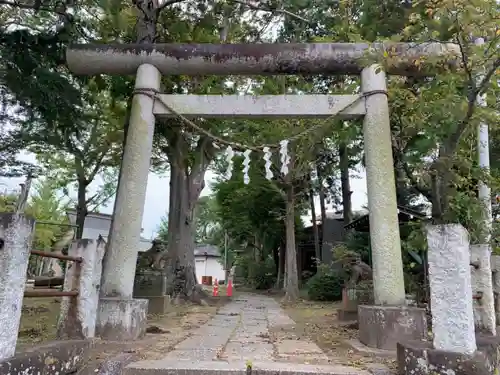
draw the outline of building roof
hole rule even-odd
[[[212,245],[204,244],[199,244],[195,246],[194,254],[196,258],[196,256],[203,257],[221,257],[221,255],[218,247]]]
[[[430,216],[426,214],[405,206],[397,205],[397,209],[398,217],[399,222],[406,222],[410,220],[417,220],[422,221],[429,220]],[[344,226],[345,230],[354,229],[360,231],[369,231],[369,213],[359,218]]]
[[[343,220],[343,213],[341,212],[337,212],[327,211],[326,214],[326,219]],[[368,214],[368,210],[364,209],[360,209],[362,210],[353,211],[353,215],[356,217],[363,216],[367,214]],[[316,221],[319,225],[320,224],[322,220],[322,216],[323,215],[320,214],[316,215]]]
[[[89,212],[86,217],[97,218],[99,218],[111,220],[112,218],[112,214],[107,214],[95,212]],[[76,210],[72,209],[67,209],[66,212],[68,216],[73,216],[73,214],[76,218]]]

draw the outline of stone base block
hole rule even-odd
[[[86,340],[64,340],[33,347],[17,353],[13,356],[7,359],[0,360],[0,374],[20,375],[31,374],[53,374],[66,375],[78,373],[87,364],[92,341]]]
[[[97,335],[106,340],[125,341],[136,340],[145,336],[147,325],[148,299],[126,299],[107,297],[99,299],[99,304],[96,329]]]
[[[360,342],[369,347],[388,350],[396,350],[397,343],[414,340],[423,340],[427,338],[427,323],[425,309],[412,307],[400,306],[381,306],[359,305],[358,310],[359,336]]]
[[[358,318],[358,314],[357,310],[355,311],[353,311],[345,310],[341,308],[337,310],[337,316],[339,321],[356,321]]]
[[[476,336],[478,350],[473,354],[469,355],[433,349],[431,342],[417,341],[409,341],[397,344],[397,358],[399,374],[406,375],[454,374],[455,375],[489,375],[498,374],[500,356],[498,352],[500,345],[500,338],[491,336]]]

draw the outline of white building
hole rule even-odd
[[[82,238],[87,239],[97,239],[100,235],[107,241],[111,225],[112,215],[92,212],[86,215]],[[137,251],[146,251],[151,248],[151,240],[146,239],[141,237],[140,242],[140,247]],[[68,210],[67,213],[69,220],[71,224],[76,225],[76,210]]]
[[[225,273],[223,263],[223,259],[218,248],[214,246],[210,245],[197,245],[194,252],[195,256],[196,274],[197,280],[200,285],[202,282],[202,276],[211,276],[213,281],[215,279],[220,280],[225,280]]]
[[[202,276],[212,276],[212,279],[225,280],[225,274],[222,257],[217,247],[210,245],[197,245],[194,252],[195,254],[196,274],[198,283],[202,283]],[[85,219],[83,234],[82,238],[97,239],[100,235],[107,241],[111,224],[112,215],[99,213],[89,213]],[[151,247],[151,240],[141,238],[139,251],[142,252],[149,250]],[[68,210],[67,214],[71,224],[76,225],[76,210]]]

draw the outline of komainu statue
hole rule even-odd
[[[345,280],[345,286],[348,288],[356,288],[362,284],[371,284],[373,276],[372,268],[367,264],[361,260],[361,256],[357,253],[344,248],[345,247],[339,247],[333,250],[336,260],[333,264],[337,264],[341,265],[344,271],[349,278]]]
[[[163,270],[165,266],[167,250],[167,245],[163,241],[156,239],[152,240],[152,245],[150,249],[142,253],[140,253],[137,259],[137,270],[136,272],[147,269],[151,269],[159,271]]]
[[[205,300],[207,293],[197,284],[194,265],[194,258],[192,264],[186,260],[186,257],[180,256],[173,250],[168,248],[167,244],[160,240],[156,239],[152,241],[152,245],[150,249],[138,255],[137,262],[136,275],[143,273],[161,273],[167,276],[167,288],[166,293],[171,296],[173,304],[178,304],[182,300],[187,300],[204,305],[208,304]]]

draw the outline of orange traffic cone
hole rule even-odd
[[[216,278],[214,279],[213,290],[213,295],[214,297],[218,296],[218,282]]]
[[[230,278],[229,277],[227,288],[226,290],[227,296],[232,296],[233,287],[232,283],[232,279]]]

